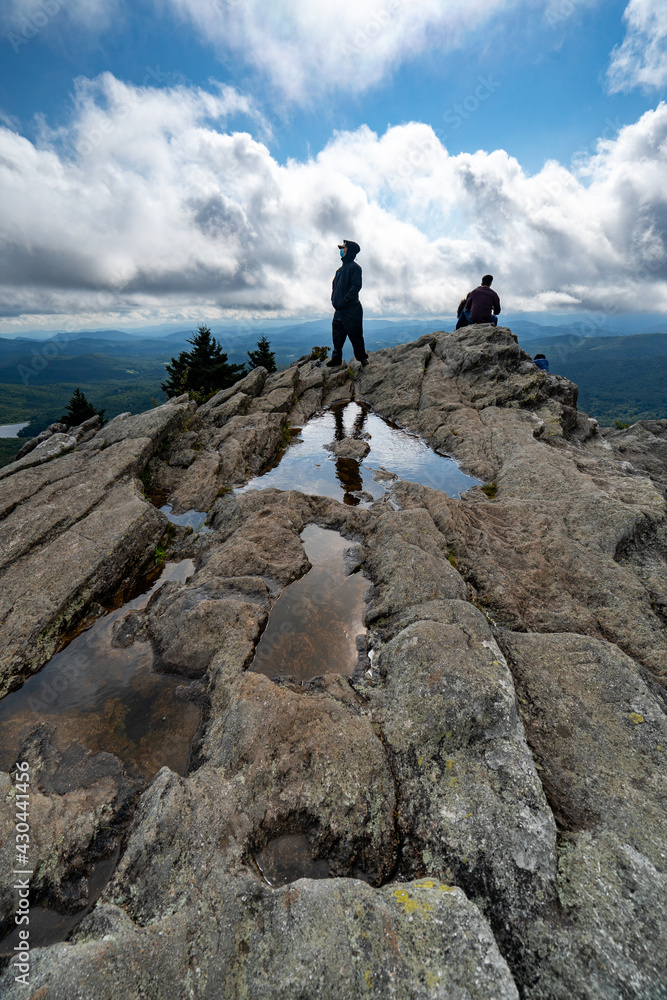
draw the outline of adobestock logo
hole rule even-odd
[[[580,0],[560,0],[562,2],[552,5],[546,13],[546,20],[548,25],[552,27],[568,19],[580,5]]]
[[[29,366],[21,364],[16,367],[24,386],[28,385],[31,379],[46,369],[51,361],[58,357],[72,338],[68,332],[62,331],[46,342],[41,349],[32,348],[31,353],[33,357]]]
[[[378,38],[389,25],[394,17],[402,8],[401,0],[391,0],[384,9],[374,12],[367,22],[346,39],[340,50],[340,56],[355,56],[364,52],[368,45]]]
[[[480,105],[501,87],[500,81],[495,81],[492,75],[485,77],[480,75],[478,79],[478,85],[473,92],[465,97],[461,102],[451,105],[449,109],[443,113],[443,119],[452,129],[456,130],[479,109]],[[446,135],[436,131],[439,138],[444,140]]]
[[[65,5],[64,0],[42,0],[41,4],[35,8],[31,15],[23,18],[18,25],[18,31],[8,32],[7,37],[15,52],[18,53],[21,47],[30,41],[59,14]]]

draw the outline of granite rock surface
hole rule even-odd
[[[535,367],[508,329],[479,326],[372,353],[369,366],[331,370],[307,357],[271,376],[261,368],[197,408],[185,398],[82,434],[67,452],[25,465],[59,430],[27,452],[0,482],[8,557],[2,570],[16,594],[1,617],[10,639],[6,687],[43,664],[66,626],[139,569],[167,527],[159,506],[206,511],[209,531],[188,540],[196,571],[185,584],[167,584],[119,630],[123,643],[151,641],[157,669],[180,674],[203,703],[204,719],[186,776],[162,768],[140,794],[112,757],[94,781],[64,790],[47,782],[36,802],[60,837],[55,857],[46,841],[34,845],[40,874],[33,888],[60,899],[81,873],[103,815],[126,827],[115,871],[100,899],[67,941],[33,952],[31,987],[40,1000],[111,998],[387,998],[654,1000],[667,996],[667,811],[667,548],[665,420],[613,432],[577,410],[577,386]],[[233,491],[278,458],[294,430],[327,405],[352,399],[418,434],[485,483],[454,500],[428,484],[397,481],[386,469],[384,499],[355,506],[294,491]],[[304,683],[247,669],[279,598],[311,569],[301,534],[311,524],[340,532],[350,545],[346,566],[369,581],[357,664],[348,677],[328,670],[325,647],[320,675]],[[50,544],[58,560],[47,602],[35,559]],[[292,844],[284,885],[264,862]],[[0,981],[9,1000],[24,995],[6,968]],[[73,542],[82,536],[95,540],[98,564]],[[11,914],[11,898],[2,894],[5,921]],[[86,749],[71,747],[67,759],[78,760]]]

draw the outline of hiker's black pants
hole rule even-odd
[[[333,345],[332,360],[341,361],[345,340],[349,337],[355,356],[359,361],[365,360],[367,356],[363,335],[363,310],[360,302],[349,308],[335,311],[332,324],[332,335]]]

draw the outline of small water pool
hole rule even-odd
[[[261,874],[267,884],[274,888],[279,888],[301,878],[321,879],[330,877],[330,866],[327,859],[314,859],[306,834],[286,834],[274,839],[262,850],[255,853],[254,859]]]
[[[144,495],[149,502],[163,513],[171,523],[183,527],[190,527],[195,534],[209,532],[213,529],[204,526],[207,512],[191,509],[181,514],[173,514],[173,506],[169,501],[170,490],[164,487],[157,486],[149,479],[144,485]]]
[[[181,678],[152,671],[153,654],[150,642],[138,640],[126,648],[113,644],[114,626],[131,611],[143,609],[154,592],[169,580],[184,582],[195,571],[192,559],[175,563],[167,563],[159,577],[146,591],[96,621],[93,626],[75,637],[38,672],[0,702],[0,770],[8,771],[15,761],[21,742],[35,726],[42,722],[57,726],[56,744],[63,749],[76,738],[93,752],[107,751],[125,761],[133,761],[147,781],[164,765],[181,774],[185,773],[191,744],[199,723],[200,711],[193,703],[175,698],[175,689],[185,681]]]
[[[380,498],[395,478],[424,484],[456,498],[480,481],[463,473],[453,459],[437,454],[418,436],[395,426],[372,412],[367,405],[349,402],[337,404],[309,420],[283,454],[278,464],[261,475],[253,478],[236,492],[273,487],[283,490],[298,490],[304,493],[328,496],[342,501],[349,505],[356,505]],[[325,449],[327,445],[347,438],[368,442],[370,450],[361,462],[348,458],[337,458]]]
[[[205,526],[205,521],[207,514],[205,511],[199,511],[192,509],[179,515],[172,513],[172,505],[168,503],[162,505],[159,509],[167,518],[173,524],[185,527],[191,527],[195,534],[202,533],[208,533],[213,530]]]
[[[365,593],[370,583],[360,572],[345,576],[343,554],[352,544],[335,531],[308,524],[301,535],[307,555],[312,567],[305,576],[286,587],[272,609],[269,622],[261,638],[249,669],[271,677],[288,676],[302,682],[331,672],[349,676],[354,672],[358,659],[356,636],[366,631],[362,620]]]
[[[43,906],[31,905],[29,914],[30,948],[41,948],[64,941],[72,931],[92,909],[112,876],[119,857],[120,847],[116,847],[112,855],[90,865],[90,874],[86,877],[87,891],[87,902],[85,906],[72,912],[57,911]],[[16,925],[0,943],[0,957],[14,957],[17,946],[24,944],[19,937],[20,928]]]

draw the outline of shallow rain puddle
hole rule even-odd
[[[65,940],[69,934],[91,910],[112,876],[116,866],[121,849],[117,847],[113,854],[109,857],[94,863],[91,867],[91,873],[87,878],[88,902],[84,908],[68,913],[48,909],[44,907],[31,905],[30,910],[30,948],[45,947]],[[0,957],[15,957],[15,946],[23,943],[19,938],[19,928],[15,927],[0,943]]]
[[[352,544],[335,531],[308,524],[301,535],[305,550],[312,567],[303,577],[286,587],[272,609],[268,625],[259,642],[254,659],[249,669],[273,677],[290,675],[297,681],[304,681],[331,672],[350,676],[357,666],[356,636],[366,631],[362,621],[364,596],[370,582],[360,573],[345,576],[343,554]]]
[[[192,559],[177,563],[168,563],[150,589],[97,620],[93,626],[73,639],[38,672],[0,702],[0,769],[8,772],[16,759],[21,742],[37,724],[45,723],[57,726],[56,746],[63,749],[76,739],[94,752],[109,751],[125,762],[133,761],[147,781],[164,765],[181,774],[185,773],[191,743],[199,723],[200,711],[193,703],[174,698],[175,689],[184,683],[183,678],[152,671],[153,652],[149,642],[138,640],[125,649],[112,646],[114,625],[131,611],[143,609],[154,592],[169,580],[183,582],[195,571]]]
[[[323,879],[335,876],[335,868],[327,858],[315,858],[306,833],[282,835],[272,840],[260,851],[256,851],[252,856],[265,882],[273,888],[278,888],[302,878]],[[353,878],[373,884],[371,875],[357,867],[351,874]]]
[[[354,494],[363,491],[376,499],[380,498],[394,477],[430,486],[456,498],[463,492],[480,481],[464,474],[454,460],[437,454],[418,436],[394,426],[372,412],[368,406],[351,402],[337,404],[307,422],[299,434],[287,448],[278,465],[250,481],[237,492],[271,487],[333,497],[350,505],[357,505],[365,500]],[[349,458],[336,458],[325,450],[326,445],[346,438],[368,440],[371,449],[361,463]],[[394,475],[383,478],[383,469]]]
[[[153,485],[150,481],[144,485],[144,494],[147,500],[162,512],[172,524],[184,527],[191,527],[194,533],[209,533],[213,529],[203,526],[208,512],[191,509],[181,514],[173,514],[173,505],[168,502],[169,490]]]
[[[179,515],[172,514],[172,504],[166,503],[159,508],[165,515],[170,522],[176,525],[192,528],[194,533],[210,533],[213,529],[203,526],[208,513],[192,509]]]
[[[272,887],[277,888],[288,884],[300,878],[320,879],[329,877],[330,871],[329,862],[325,859],[313,859],[306,834],[287,834],[274,839],[261,851],[255,853],[254,859],[265,881]]]

